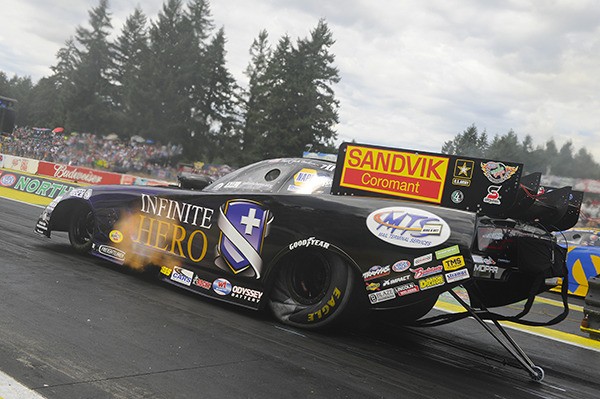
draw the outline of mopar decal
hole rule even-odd
[[[219,267],[224,268],[223,261],[236,274],[251,268],[256,279],[261,277],[263,260],[260,255],[264,240],[269,231],[269,226],[273,219],[269,211],[259,203],[245,200],[230,200],[221,208],[218,223],[221,233],[217,249],[219,255],[215,262]]]
[[[366,222],[368,228],[373,235],[384,241],[394,245],[409,248],[427,248],[437,246],[444,243],[450,236],[450,226],[441,218],[434,214],[424,210],[414,208],[402,207],[389,207],[374,211],[367,217]]]

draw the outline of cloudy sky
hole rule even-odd
[[[598,163],[600,156],[600,2],[596,0],[516,0],[512,1],[442,0],[434,1],[406,0],[211,0],[210,4],[215,25],[224,27],[227,39],[226,49],[229,69],[243,86],[246,82],[243,71],[249,60],[248,49],[260,30],[265,28],[273,45],[286,33],[293,39],[307,37],[320,18],[325,18],[337,42],[332,48],[342,81],[334,87],[341,103],[338,130],[339,142],[348,140],[417,150],[439,152],[444,141],[450,140],[473,124],[490,136],[506,134],[511,128],[521,139],[530,134],[536,147],[553,138],[559,147],[570,139],[575,149],[587,148]],[[3,8],[0,36],[0,69],[10,75],[31,76],[34,81],[49,74],[57,51],[74,32],[77,25],[87,26],[88,12],[99,0],[1,0],[11,4]],[[138,4],[153,21],[164,0],[109,0],[115,34],[119,32],[124,21]]]

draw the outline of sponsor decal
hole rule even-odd
[[[413,260],[414,266],[418,266],[432,261],[433,259],[433,255],[434,254],[431,253],[418,257]]]
[[[452,255],[455,255],[460,253],[458,245],[454,245],[454,246],[449,247],[439,250],[435,252],[436,258],[438,260],[443,259]]]
[[[480,273],[491,273],[495,274],[497,273],[499,269],[497,266],[482,264],[475,264],[474,267],[474,271]]]
[[[393,288],[389,288],[387,289],[382,291],[371,293],[368,296],[371,304],[374,304],[390,300],[396,298],[396,296]]]
[[[390,274],[390,266],[384,266],[374,265],[366,272],[362,274],[364,281],[367,281],[386,276]]]
[[[118,243],[122,242],[124,237],[121,231],[117,230],[112,230],[109,234],[109,238],[112,242],[117,243]]]
[[[382,286],[384,287],[388,286],[392,286],[399,283],[404,282],[410,279],[410,274],[407,274],[405,275],[383,281]]]
[[[98,248],[98,252],[103,255],[107,256],[114,259],[121,260],[121,261],[125,259],[125,252],[119,249],[115,248],[111,246],[104,245],[100,245]]]
[[[504,163],[492,161],[491,161],[481,163],[481,168],[485,177],[491,182],[496,184],[500,184],[510,179],[518,170],[518,166],[513,167],[505,165]]]
[[[488,188],[488,194],[483,198],[483,202],[490,204],[496,205],[500,205],[501,204],[499,190],[501,189],[501,186],[490,185]]]
[[[17,179],[15,175],[11,173],[4,173],[0,178],[0,185],[1,185],[5,187],[11,187],[15,184]]]
[[[219,279],[214,280],[212,284],[212,288],[216,294],[223,296],[229,295],[232,291],[232,287],[231,283],[227,280],[223,278],[219,278]]]
[[[164,266],[161,266],[160,273],[161,273],[167,276],[170,276],[172,272],[172,269],[168,267]]]
[[[420,291],[419,287],[414,283],[412,282],[408,282],[410,283],[405,284],[395,287],[396,292],[400,297],[418,292]]]
[[[435,274],[440,273],[444,270],[442,265],[437,265],[439,266],[434,266],[426,268],[421,267],[414,269],[410,269],[411,273],[412,271],[415,279],[419,279],[428,276]]]
[[[178,282],[187,286],[190,286],[193,278],[194,274],[192,271],[179,267],[175,266],[177,267],[174,267],[170,278],[173,281]]]
[[[314,237],[310,237],[310,238],[302,240],[297,241],[289,245],[289,250],[293,250],[297,248],[314,246],[321,247],[325,249],[329,248],[330,244],[324,241],[314,239],[316,238]]]
[[[301,186],[303,185],[312,179],[317,176],[317,171],[313,169],[305,168],[304,168],[298,172],[294,175],[294,185],[297,186]]]
[[[381,285],[380,283],[371,282],[366,285],[366,290],[369,291],[375,291],[379,290],[379,289]]]
[[[181,202],[174,200],[150,195],[146,194],[142,194],[141,199],[141,212],[167,219],[179,221],[183,224],[188,224],[192,226],[197,226],[208,230],[212,225],[211,221],[214,210],[189,203]]]
[[[458,255],[460,256],[456,256],[445,259],[442,262],[444,269],[444,270],[449,271],[455,270],[465,266],[466,265],[463,255]]]
[[[70,191],[69,191],[68,195],[72,197],[76,197],[81,198],[88,199],[91,197],[92,191],[91,189],[77,188],[75,188]]]
[[[212,283],[209,281],[202,279],[197,276],[194,276],[192,283],[194,285],[202,288],[208,290],[212,287]]]
[[[453,175],[452,184],[458,186],[469,187],[471,183],[472,175],[474,168],[474,161],[470,160],[458,159],[455,162]]]
[[[461,203],[464,199],[464,195],[461,190],[456,190],[451,193],[451,201],[457,204]]]
[[[245,200],[231,200],[221,207],[218,221],[218,225],[221,232],[217,248],[218,256],[215,262],[221,268],[228,268],[235,274],[249,270],[257,279],[261,277],[263,261],[260,255],[265,237],[268,236],[270,224],[273,218],[269,210],[257,202]]]
[[[395,272],[399,272],[397,273],[403,272],[407,270],[411,267],[411,262],[407,260],[402,260],[398,261],[392,265],[392,270]]]
[[[341,291],[336,287],[335,287],[331,296],[328,300],[326,304],[323,305],[320,309],[313,313],[309,313],[307,316],[307,320],[310,322],[317,320],[320,320],[328,316],[332,309],[333,309],[339,304],[339,300],[341,296]]]
[[[489,256],[484,257],[480,255],[473,254],[472,257],[473,261],[476,263],[488,265],[495,265],[496,263],[496,261],[492,258]]]
[[[209,229],[212,225],[213,209],[207,208],[189,203],[176,201],[171,199],[142,194],[140,214],[136,215],[138,223],[134,230],[138,233],[131,239],[133,243],[144,245],[158,250],[165,251],[195,262],[200,262],[206,255],[208,247],[208,240],[206,234],[202,229]],[[184,225],[188,225],[187,229]]]
[[[435,276],[424,279],[419,280],[419,286],[420,290],[425,290],[433,288],[439,286],[444,285],[445,283],[443,275],[439,275]]]
[[[252,302],[259,302],[263,294],[263,292],[256,290],[244,287],[238,286],[233,286],[231,295],[232,297]]]
[[[462,269],[460,270],[459,270],[448,273],[445,274],[446,281],[449,283],[469,278],[469,274],[467,269]]]
[[[436,246],[445,242],[450,236],[450,226],[441,218],[434,214],[424,210],[414,208],[402,207],[389,207],[377,210],[373,212],[367,217],[366,222],[368,228],[373,235],[384,241],[397,246],[409,248],[426,248]]]
[[[371,148],[352,145],[347,145],[339,186],[345,187],[436,203],[440,203],[442,195],[450,158],[446,157],[393,150]]]

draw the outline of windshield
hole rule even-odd
[[[225,176],[206,187],[203,191],[226,193],[274,193],[279,192],[283,194],[313,194],[330,192],[333,176],[334,164],[326,162],[300,159],[278,159],[259,162],[245,167]]]

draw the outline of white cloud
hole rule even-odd
[[[513,130],[522,138],[531,134],[535,145],[542,145],[552,137],[559,146],[571,139],[576,149],[586,147],[600,162],[600,81],[596,76],[600,66],[600,2],[593,0],[515,1],[440,1],[436,2],[380,0],[376,2],[365,0],[306,1],[282,0],[213,0],[210,4],[216,27],[224,26],[227,39],[226,47],[229,70],[244,85],[244,70],[249,60],[248,49],[260,30],[266,29],[274,46],[284,33],[295,39],[308,36],[320,18],[325,18],[336,40],[332,49],[342,81],[334,87],[340,106],[339,140],[352,140],[429,151],[439,151],[443,143],[473,124],[491,136]],[[29,75],[36,79],[49,74],[49,66],[55,63],[55,53],[74,32],[76,25],[87,25],[88,11],[97,4],[97,0],[22,0],[5,9],[3,32],[0,36],[0,69],[10,74]],[[162,6],[162,0],[112,0],[113,29],[118,33],[124,20],[138,4],[152,20]]]

